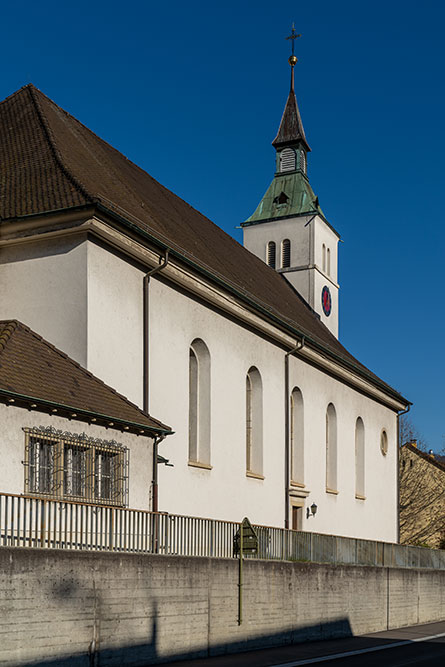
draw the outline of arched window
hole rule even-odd
[[[190,346],[189,357],[189,462],[210,464],[210,356],[208,348],[202,340],[196,338]]]
[[[304,484],[304,410],[302,393],[299,388],[294,388],[291,395],[291,480],[296,483],[300,484]]]
[[[365,494],[365,441],[364,424],[362,419],[358,417],[356,422],[355,433],[355,491],[356,497],[364,498]]]
[[[326,413],[326,490],[331,491],[337,491],[337,424],[336,413],[334,405],[331,402],[328,406]]]
[[[263,465],[263,455],[262,451],[263,447],[263,419],[262,382],[260,373],[255,367],[251,367],[246,376],[246,469],[247,473],[253,473],[258,475],[262,475]]]
[[[286,268],[290,267],[290,255],[291,247],[290,240],[286,239],[282,241],[281,248],[281,266],[282,268]]]
[[[323,272],[326,272],[326,247],[324,243],[322,246],[322,268]]]
[[[304,174],[306,174],[307,166],[306,154],[305,153],[303,150],[300,150],[300,168]]]
[[[388,451],[388,439],[386,431],[383,429],[381,433],[380,444],[380,446],[382,454],[386,456],[386,455]]]
[[[280,172],[295,170],[296,166],[296,155],[294,150],[290,148],[285,148],[280,155]]]
[[[276,265],[276,246],[275,242],[271,241],[267,244],[267,263],[271,268],[275,269]]]
[[[330,275],[330,250],[331,249],[327,248],[327,256],[326,269],[327,275]]]

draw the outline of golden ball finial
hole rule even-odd
[[[298,60],[296,56],[295,55],[291,55],[288,60],[288,61],[292,68],[296,64]]]

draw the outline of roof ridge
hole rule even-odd
[[[3,352],[6,346],[17,327],[19,321],[15,320],[6,320],[2,323],[7,323],[0,335],[0,354]]]
[[[150,417],[154,421],[161,426],[165,426],[161,421],[144,412],[141,408],[131,401],[126,397],[118,392],[112,387],[96,376],[73,359],[64,352],[48,341],[21,321],[15,320],[11,321],[7,320],[4,322],[10,322],[14,324],[14,329],[20,328],[28,332],[36,339],[47,346],[47,347],[60,356],[66,359],[70,364],[74,366],[97,383],[103,386],[131,406],[136,409],[146,417]],[[0,335],[0,343],[2,337]]]
[[[0,106],[9,101],[20,94],[21,93],[26,89],[36,88],[35,87],[32,83],[29,83],[24,85],[17,90],[12,93],[2,100],[0,102]]]
[[[65,165],[61,154],[57,147],[56,140],[38,99],[37,93],[44,94],[32,84],[29,84],[23,88],[28,88],[30,96],[35,108],[41,125],[48,143],[50,150],[57,165],[62,172],[84,197],[92,202],[96,201],[95,197],[91,195],[83,185],[70,171]],[[50,98],[47,99],[52,102]]]

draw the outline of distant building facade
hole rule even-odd
[[[417,444],[414,440],[401,446],[400,456],[400,543],[405,544],[424,545],[437,548],[445,548],[445,465],[432,454],[427,453],[417,448]]]

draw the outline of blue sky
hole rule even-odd
[[[341,341],[357,357],[414,403],[410,417],[431,448],[439,451],[445,444],[444,338],[445,310],[441,297],[444,265],[444,221],[443,206],[445,137],[444,42],[445,5],[436,1],[353,1],[272,2],[263,0],[214,3],[199,1],[158,3],[149,2],[44,2],[3,3],[2,12],[0,99],[30,81],[98,134],[239,240],[237,225],[252,213],[274,174],[274,151],[271,144],[279,123],[289,86],[289,42],[284,41],[293,21],[303,37],[297,41],[296,91],[311,152],[307,173],[327,217],[342,236],[339,259]]]

